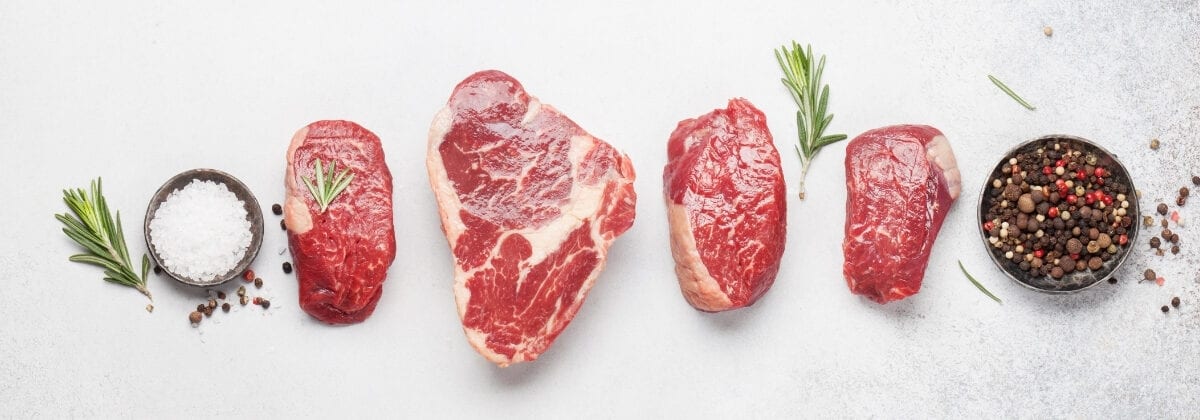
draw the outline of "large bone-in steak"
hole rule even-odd
[[[454,295],[468,341],[484,357],[501,366],[535,359],[546,350],[574,317],[602,269],[610,243],[632,225],[635,211],[634,170],[629,159],[604,141],[595,138],[558,111],[527,94],[517,79],[498,71],[483,71],[466,78],[455,88],[447,104],[435,117],[429,133],[427,165],[431,184],[436,196],[443,228],[454,258]]]
[[[769,289],[778,273],[786,238],[786,191],[779,156],[766,123],[765,115],[744,99],[729,100],[728,109],[719,109],[698,118],[681,121],[668,142],[668,163],[663,170],[664,191],[671,230],[671,244],[676,273],[684,296],[691,305],[703,311],[722,311],[751,305]]]
[[[349,121],[318,121],[299,130],[293,137],[287,153],[285,217],[290,248],[298,278],[300,306],[310,315],[326,323],[345,324],[361,322],[371,315],[382,293],[382,285],[396,252],[392,213],[392,181],[379,138],[361,126]],[[312,179],[316,158],[326,166],[336,161],[337,172],[347,168],[355,175],[352,181],[323,213],[302,179]]]
[[[961,191],[961,179],[954,155],[946,138],[937,128],[921,125],[898,125],[871,130],[853,139],[847,146],[845,160],[847,184],[847,216],[845,227],[843,274],[851,291],[879,303],[903,299],[919,291],[934,241],[951,206]]]

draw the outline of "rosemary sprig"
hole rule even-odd
[[[322,213],[325,212],[328,206],[349,184],[353,180],[354,176],[348,168],[339,173],[336,170],[336,162],[331,160],[327,169],[323,169],[321,160],[319,158],[315,160],[315,174],[313,178],[302,178],[305,184],[319,206]]]
[[[975,286],[979,290],[996,302],[1002,304],[1002,301],[988,290],[972,276],[968,273],[960,260],[958,262],[960,269],[963,273]]]
[[[141,268],[141,275],[139,276],[130,260],[123,234],[119,211],[114,218],[110,212],[102,192],[102,182],[99,178],[91,182],[90,194],[82,188],[74,190],[64,190],[64,200],[73,214],[56,214],[55,218],[64,225],[63,232],[69,237],[86,249],[88,253],[70,256],[69,261],[91,264],[102,267],[105,275],[104,280],[134,288],[153,301],[151,294],[147,288],[146,281],[150,266],[149,258],[143,253]]]
[[[832,114],[826,115],[829,93],[829,86],[820,84],[825,64],[825,56],[821,55],[815,63],[811,45],[804,49],[793,40],[791,51],[785,45],[775,52],[775,56],[786,77],[780,80],[787,87],[799,109],[796,114],[796,121],[798,129],[798,142],[796,149],[800,157],[802,166],[799,184],[799,196],[802,201],[806,196],[804,185],[809,166],[818,151],[823,147],[847,139],[845,134],[823,135],[833,118]]]
[[[1031,111],[1036,110],[1036,108],[1026,101],[1005,84],[1001,81],[992,75],[988,75],[988,78],[1000,89],[1009,96],[1016,101],[1021,105]]]

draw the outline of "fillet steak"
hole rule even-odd
[[[468,341],[482,356],[501,366],[535,359],[548,348],[576,314],[603,267],[609,245],[632,225],[635,211],[634,170],[629,158],[606,143],[592,136],[554,108],[527,94],[521,84],[509,75],[495,70],[475,73],[458,84],[445,107],[435,117],[429,133],[427,165],[445,233],[454,259],[454,295]]]
[[[394,259],[396,250],[392,214],[392,181],[379,138],[361,126],[349,121],[318,121],[299,130],[293,137],[287,153],[285,220],[288,231],[288,240],[299,284],[300,308],[317,319],[330,324],[358,323],[370,316],[380,298],[387,271]],[[313,179],[316,159],[326,167],[335,162],[338,172],[348,168],[354,177],[345,190],[333,200],[323,212],[304,183],[304,179]]]
[[[746,99],[729,100],[727,109],[718,109],[698,118],[682,120],[670,137],[668,145],[668,161],[663,174],[664,190],[671,232],[671,246],[680,287],[686,300],[697,309],[711,312],[735,309],[751,305],[769,289],[778,272],[786,238],[786,188],[778,155],[763,114]]]
[[[898,125],[871,130],[853,139],[847,146],[845,161],[847,184],[847,216],[845,227],[843,274],[851,291],[881,304],[905,298],[919,291],[932,247],[945,217],[961,190],[961,179],[953,152],[946,137],[937,129],[922,125]]]

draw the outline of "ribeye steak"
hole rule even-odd
[[[382,285],[396,252],[392,213],[392,181],[379,138],[361,126],[349,121],[318,121],[299,130],[293,137],[287,153],[285,217],[290,247],[298,279],[300,305],[308,314],[326,323],[345,324],[361,322],[371,315],[382,293]],[[323,213],[302,179],[313,179],[315,159],[320,159],[326,169],[331,162],[336,162],[338,172],[347,167],[355,176],[352,181]]]
[[[610,243],[632,225],[635,211],[634,170],[629,158],[605,142],[595,138],[558,111],[527,94],[517,79],[498,71],[482,71],[467,78],[456,86],[445,108],[437,114],[430,128],[427,163],[431,185],[436,195],[443,228],[454,258],[454,294],[467,339],[482,356],[501,366],[535,359],[546,350],[574,317],[602,269]]]
[[[663,182],[671,234],[671,244],[676,273],[684,296],[691,305],[703,311],[722,311],[751,305],[768,290],[775,280],[783,253],[786,234],[786,191],[779,156],[766,123],[765,115],[744,99],[729,100],[728,109],[719,109],[698,118],[681,121],[671,135],[668,145],[668,164],[664,167]]]
[[[843,273],[851,291],[880,303],[902,299],[919,291],[934,241],[951,206],[961,191],[961,179],[953,152],[946,137],[937,129],[922,125],[898,125],[871,130],[853,139],[847,146],[845,160],[847,184],[847,214],[843,247],[844,259]]]

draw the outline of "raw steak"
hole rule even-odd
[[[388,268],[394,260],[396,250],[392,214],[392,179],[386,164],[379,137],[350,121],[318,121],[299,130],[293,137],[287,153],[285,219],[290,247],[299,284],[299,299],[301,307],[313,317],[330,324],[347,324],[360,322],[371,315],[380,297]],[[314,177],[314,161],[319,158],[325,168],[332,161],[337,162],[337,172],[347,167],[355,176],[346,189],[332,201],[323,214],[302,179]]]
[[[844,244],[844,276],[852,292],[882,303],[902,299],[919,291],[932,247],[945,217],[961,190],[961,179],[954,155],[946,138],[937,128],[921,125],[898,125],[871,130],[853,139],[847,147],[845,162],[847,182],[847,214]]]
[[[664,169],[664,191],[671,230],[671,244],[676,273],[684,296],[691,305],[703,311],[722,311],[751,305],[769,289],[778,273],[786,236],[786,190],[778,154],[767,126],[765,116],[748,101],[739,98],[730,100],[727,109],[719,109],[698,118],[681,121],[671,135],[668,146],[668,162]]]
[[[602,269],[610,243],[633,224],[635,207],[634,170],[628,158],[610,145],[594,137],[552,107],[527,94],[517,80],[499,71],[485,71],[469,76],[454,89],[446,107],[437,114],[430,129],[427,163],[430,181],[438,202],[443,229],[455,259],[454,290],[457,306],[469,343],[487,359],[501,366],[537,359],[572,320]]]

